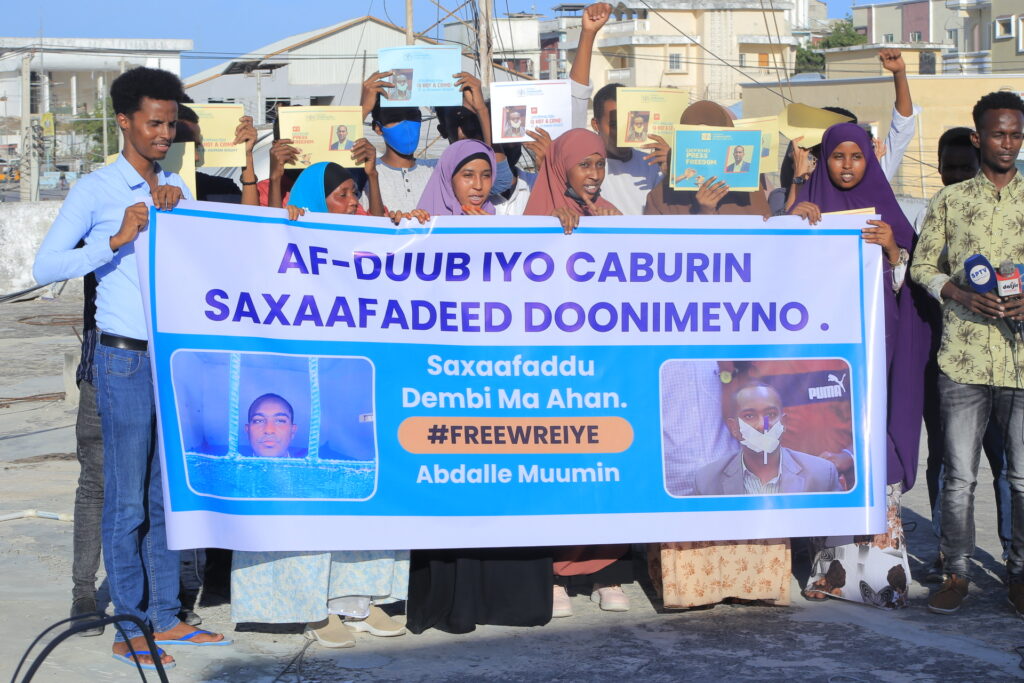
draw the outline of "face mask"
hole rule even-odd
[[[763,433],[740,419],[738,423],[741,437],[740,443],[751,451],[764,453],[764,464],[767,464],[769,454],[773,452],[779,447],[784,428],[781,419],[770,429]]]
[[[410,121],[402,121],[390,127],[381,126],[382,136],[386,144],[397,152],[402,155],[410,155],[416,150],[420,135],[421,123],[417,121]]]

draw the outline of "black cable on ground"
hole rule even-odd
[[[62,619],[48,627],[37,636],[26,650],[12,676],[11,683],[18,683],[18,674],[32,650],[41,639],[57,627],[73,622],[77,622],[47,644],[29,667],[20,683],[29,683],[50,653],[61,643],[69,637],[87,629],[111,624],[125,637],[121,622],[129,621],[135,624],[141,629],[152,657],[156,671],[161,683],[169,683],[161,658],[157,655],[159,650],[148,627],[134,615],[120,615],[106,616],[99,613],[94,613]],[[136,662],[136,667],[143,682],[148,681],[138,661],[138,657],[129,639],[125,639],[130,655]]]

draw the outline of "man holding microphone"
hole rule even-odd
[[[981,172],[972,179],[943,188],[930,202],[914,256],[910,275],[943,304],[943,336],[938,354],[940,407],[945,434],[944,485],[940,500],[942,520],[941,543],[946,581],[929,599],[928,610],[948,615],[958,610],[967,594],[975,536],[973,514],[975,490],[982,438],[991,417],[995,419],[1005,438],[1013,512],[1011,546],[1007,562],[1009,599],[1017,613],[1024,617],[1024,391],[1024,380],[1014,328],[1016,321],[1024,320],[1024,299],[973,291],[964,271],[964,261],[978,253],[992,263],[1024,263],[1024,181],[1014,166],[1024,138],[1024,102],[1013,92],[995,92],[982,97],[972,111],[976,130],[971,142],[979,149]]]

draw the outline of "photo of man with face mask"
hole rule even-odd
[[[787,493],[834,492],[844,491],[835,465],[822,458],[783,447],[780,442],[785,429],[785,414],[781,394],[770,384],[758,382],[745,385],[733,394],[731,401],[726,401],[726,423],[732,435],[740,444],[739,452],[730,454],[701,468],[696,475],[696,495],[767,495]]]
[[[413,69],[395,69],[392,76],[395,87],[388,93],[390,101],[403,101],[411,99],[411,95],[413,80]]]
[[[509,106],[504,108],[503,117],[504,121],[503,132],[503,137],[508,138],[519,138],[526,137],[525,128],[526,106]]]
[[[625,141],[631,143],[636,143],[647,142],[648,138],[648,129],[650,114],[648,111],[630,111],[628,118],[629,126],[627,130]]]

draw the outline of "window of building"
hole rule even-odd
[[[888,43],[890,43],[894,42],[894,34],[890,33],[887,33],[883,35],[883,42]]]
[[[334,97],[330,95],[324,96],[310,96],[310,106],[332,106]]]
[[[909,37],[910,42],[922,42],[922,33],[918,31],[910,32]]]
[[[1013,17],[998,17],[993,22],[993,38],[997,40],[1011,38],[1015,35]]]
[[[683,57],[682,53],[670,53],[669,56],[668,69],[671,71],[681,71],[683,68]]]
[[[765,69],[769,68],[769,53],[758,53],[758,64],[759,68]]]
[[[919,65],[918,63],[919,74],[924,75],[935,75],[936,71],[936,55],[932,52],[922,52],[919,56]]]
[[[958,29],[947,29],[946,33],[947,41],[955,46],[958,45]]]
[[[745,67],[747,63],[746,57],[748,56],[744,53],[740,53],[739,56],[739,66],[741,67]]]
[[[233,104],[236,102],[235,98],[211,98],[213,97],[207,99],[207,103],[212,104]]]
[[[1020,54],[1024,53],[1024,14],[1017,16],[1016,36],[1017,34],[1017,47],[1016,52]]]

